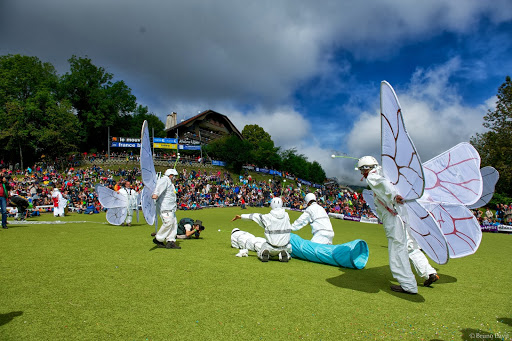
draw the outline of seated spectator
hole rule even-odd
[[[91,204],[84,210],[84,214],[95,214],[99,213],[99,212],[93,204]]]

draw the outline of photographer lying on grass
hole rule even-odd
[[[190,239],[193,234],[197,240],[201,232],[206,228],[202,224],[201,220],[194,220],[190,218],[182,218],[178,224],[177,234],[176,239]]]

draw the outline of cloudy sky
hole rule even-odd
[[[334,153],[358,157],[369,154],[378,157],[380,153],[379,90],[381,80],[386,80],[394,87],[402,106],[405,123],[423,162],[484,130],[483,117],[489,108],[494,108],[498,88],[512,72],[512,0],[432,0],[428,1],[394,0],[367,1],[245,0],[144,0],[1,0],[0,5],[0,55],[17,54],[36,56],[43,61],[52,63],[61,75],[69,71],[68,59],[73,55],[91,58],[93,63],[104,68],[130,87],[138,102],[165,121],[167,113],[177,111],[179,120],[188,118],[208,108],[227,115],[240,131],[248,124],[257,124],[267,131],[277,145],[284,149],[295,148],[311,161],[317,160],[330,176],[334,176],[346,183],[360,184],[358,174],[353,170],[354,160],[329,158]]]

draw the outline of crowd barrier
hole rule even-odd
[[[376,218],[349,216],[343,214],[337,213],[328,213],[328,216],[337,219],[360,222],[363,223],[380,224],[379,220]],[[512,233],[512,225],[497,224],[495,225],[481,225],[482,232],[501,233]],[[200,206],[197,208],[188,208],[178,207],[179,210],[190,210],[210,208],[229,207],[241,206],[237,204],[229,204],[227,205],[214,205]],[[43,205],[34,207],[36,210],[43,209],[48,212],[49,212],[50,207],[53,212],[53,205]],[[78,211],[79,208],[68,206],[69,211]],[[286,208],[287,210],[291,210],[301,212],[301,210],[295,209]]]
[[[352,216],[345,216],[344,214],[332,213],[327,214],[331,217],[338,219],[368,223],[378,224],[379,222],[377,218],[356,217]],[[481,225],[482,232],[505,233],[512,233],[512,225],[497,224],[495,225]]]
[[[328,215],[331,217],[338,219],[366,223],[378,224],[379,222],[377,218],[362,217],[352,216],[348,216],[343,214],[335,213],[329,213]]]
[[[497,224],[495,225],[481,225],[481,228],[482,232],[503,233],[512,233],[512,227],[511,225]]]

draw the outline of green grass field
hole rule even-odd
[[[370,251],[369,262],[364,270],[346,269],[294,259],[287,263],[273,262],[261,263],[253,252],[246,258],[235,257],[237,250],[230,248],[230,233],[234,226],[263,237],[261,228],[251,221],[229,221],[235,214],[268,211],[264,209],[219,208],[196,211],[178,211],[178,219],[188,216],[202,220],[206,227],[201,239],[181,241],[182,250],[156,249],[149,234],[155,229],[141,221],[129,227],[107,225],[104,214],[94,215],[73,214],[57,219],[49,214],[28,221],[55,221],[50,224],[9,224],[9,230],[0,230],[0,340],[322,340],[468,340],[512,338],[512,246],[512,235],[484,233],[482,243],[476,254],[462,259],[454,259],[442,266],[432,263],[442,278],[430,288],[419,286],[419,295],[409,295],[391,292],[388,285],[396,284],[389,271],[386,240],[382,226],[333,220],[336,244],[359,238],[367,241]],[[308,225],[298,233],[304,238],[311,239]],[[296,212],[289,212],[292,221],[300,215]]]

